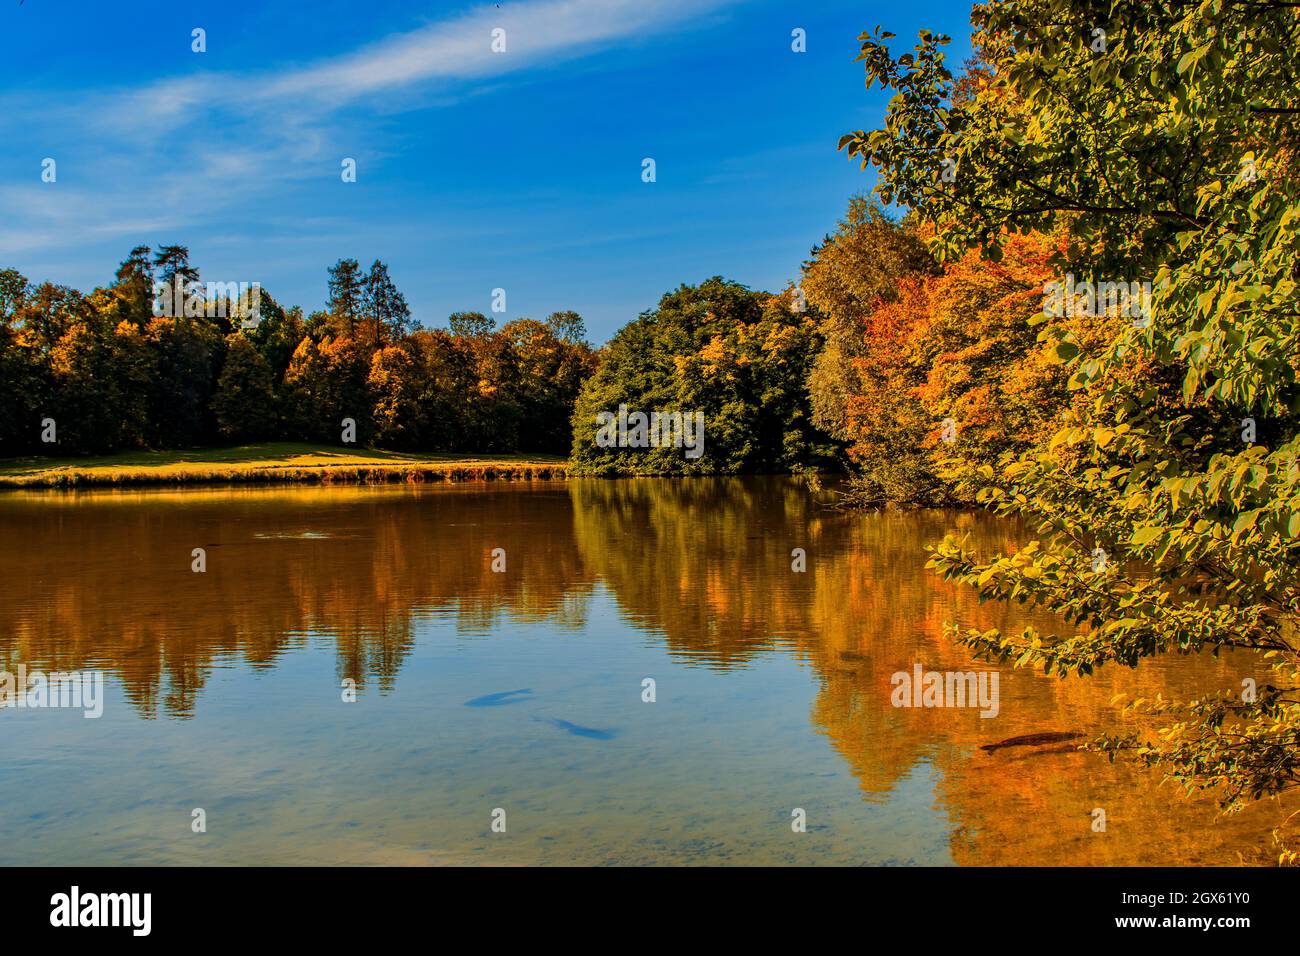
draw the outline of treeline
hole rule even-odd
[[[134,448],[186,448],[277,440],[307,440],[409,451],[570,454],[574,472],[596,474],[782,473],[843,467],[845,445],[819,426],[807,385],[826,336],[826,323],[795,289],[772,295],[717,277],[667,293],[658,305],[624,327],[599,351],[588,345],[583,320],[575,311],[554,312],[543,321],[520,318],[501,325],[477,311],[452,314],[446,330],[415,327],[408,306],[380,260],[366,270],[349,258],[329,268],[327,307],[310,315],[281,305],[267,292],[204,285],[184,246],[133,249],[111,284],[87,294],[48,282],[36,285],[11,268],[0,275],[0,454],[94,454]],[[666,412],[700,421],[692,446],[599,445],[597,422],[620,409],[642,414]]]
[[[183,246],[133,249],[111,284],[87,294],[49,282],[34,284],[13,269],[0,270],[0,448],[3,455],[100,453],[140,447],[168,448],[298,439],[436,452],[539,452],[564,455],[571,445],[570,416],[578,390],[597,362],[578,313],[556,312],[543,321],[520,318],[500,326],[480,312],[455,313],[447,330],[418,328],[383,261],[364,271],[354,259],[342,259],[328,271],[327,308],[304,317],[301,308],[284,308],[264,289],[258,295],[223,289],[209,297]]]
[[[846,218],[811,253],[798,284],[776,294],[753,291],[718,277],[668,293],[657,306],[620,330],[602,352],[601,366],[581,391],[574,411],[572,469],[593,474],[785,473],[809,470],[850,471],[853,502],[869,506],[974,504],[981,482],[980,469],[1031,449],[1073,400],[1065,371],[1035,325],[1054,260],[1068,239],[1036,232],[1010,237],[996,262],[974,249],[946,263],[932,254],[933,229],[915,217],[890,217],[879,203],[861,197],[851,200]],[[704,451],[695,458],[680,446],[601,445],[600,414],[630,411],[703,413]],[[1098,343],[1115,328],[1115,317],[1062,321],[1083,340]]]

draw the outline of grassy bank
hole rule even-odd
[[[414,454],[313,444],[288,442],[256,444],[231,448],[178,451],[132,452],[104,456],[61,459],[40,457],[0,459],[0,489],[17,488],[279,482],[344,483],[454,481],[564,478],[567,462],[563,458],[541,455],[492,455]]]

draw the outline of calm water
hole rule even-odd
[[[984,549],[1010,549],[1019,538],[1011,526],[986,516],[949,513],[839,515],[796,479],[695,479],[373,488],[304,488],[13,494],[0,496],[0,669],[99,669],[106,677],[105,715],[93,721],[72,710],[0,710],[0,864],[507,864],[556,863],[1116,864],[1257,862],[1282,811],[1271,802],[1226,819],[1132,767],[1046,746],[981,751],[980,745],[1038,731],[1092,733],[1126,726],[1110,699],[1117,693],[1182,695],[1264,676],[1251,660],[1172,659],[1079,682],[1002,669],[999,716],[983,720],[976,709],[895,709],[889,679],[896,671],[990,669],[944,638],[943,623],[1014,626],[1025,619],[924,572],[924,546],[958,527]],[[791,571],[791,549],[807,550],[807,573]],[[207,572],[191,572],[192,548],[206,549]],[[791,832],[792,809],[807,811],[807,833]],[[192,809],[206,810],[207,833],[191,832]],[[507,833],[490,832],[494,809],[506,811]],[[1096,807],[1107,811],[1106,833],[1091,832]],[[642,701],[644,678],[655,680],[657,701]],[[357,702],[342,701],[345,680],[357,682]],[[505,572],[492,571],[494,548],[505,549]]]

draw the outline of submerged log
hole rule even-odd
[[[1032,746],[1055,743],[1081,738],[1083,735],[1079,733],[1053,732],[1047,732],[1013,737],[999,742],[982,745],[980,749],[987,751],[993,751],[1001,748],[1023,746]]]

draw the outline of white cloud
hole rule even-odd
[[[550,0],[543,2],[485,6],[451,20],[392,37],[350,55],[285,74],[260,91],[263,97],[306,96],[339,101],[435,79],[473,78],[516,71],[553,56],[573,56],[602,44],[624,40],[721,5],[720,0],[655,0]],[[506,52],[497,54],[491,50],[492,31],[498,27],[505,31]]]
[[[202,73],[159,80],[134,88],[74,91],[57,89],[0,97],[0,137],[59,159],[58,185],[40,184],[36,165],[31,183],[8,191],[4,202],[8,219],[0,236],[0,257],[47,247],[72,248],[93,235],[120,234],[144,240],[141,226],[176,227],[246,207],[297,179],[320,176],[324,167],[338,170],[335,155],[359,155],[340,146],[342,125],[336,114],[350,107],[346,143],[372,142],[367,157],[381,162],[383,144],[363,133],[367,113],[427,107],[504,82],[511,75],[546,69],[557,62],[632,43],[673,28],[683,28],[739,0],[538,0],[477,7],[457,16],[376,41],[350,53],[271,71]],[[506,30],[506,53],[491,52],[492,29]]]
[[[246,113],[271,112],[298,125],[309,124],[359,100],[375,99],[434,84],[481,80],[565,60],[638,39],[738,2],[734,0],[542,0],[478,7],[455,18],[391,36],[356,51],[315,63],[267,73],[212,73],[163,80],[142,88],[104,94],[91,112],[91,120],[101,126],[131,126],[159,134],[197,110],[234,110]],[[505,29],[506,52],[491,52],[492,30]]]

